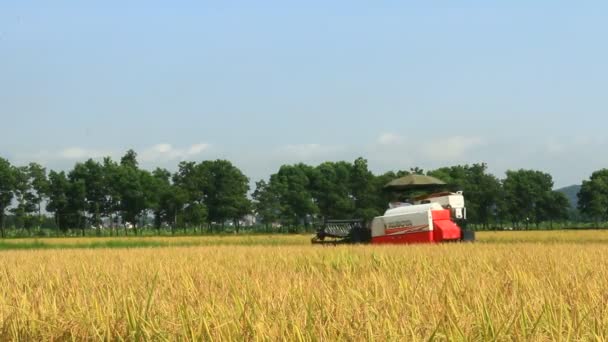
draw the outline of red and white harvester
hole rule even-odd
[[[312,240],[313,243],[328,243],[333,244],[344,243],[400,244],[445,242],[454,241],[474,241],[474,232],[463,229],[466,218],[466,208],[462,192],[449,192],[441,191],[417,196],[412,199],[411,203],[394,202],[390,204],[384,215],[374,218],[370,223],[363,220],[329,220],[324,223]],[[409,175],[387,184],[386,189],[394,191],[419,191],[438,189],[446,184],[433,177],[417,175]]]

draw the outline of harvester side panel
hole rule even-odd
[[[429,209],[425,212],[412,212],[405,214],[381,217],[374,220],[375,227],[372,228],[372,243],[379,244],[399,244],[422,243],[460,240],[462,236],[461,230],[451,219],[451,213],[449,209],[433,210]]]
[[[402,244],[421,243],[434,242],[434,231],[423,231],[425,232],[410,233],[395,235],[387,235],[375,237],[372,238],[372,244]]]
[[[432,218],[430,210],[425,210],[423,211],[413,212],[386,216],[376,217],[372,222],[372,237],[379,237],[389,235],[395,235],[420,232],[433,230]]]

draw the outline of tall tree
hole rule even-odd
[[[107,182],[104,178],[104,169],[101,164],[89,158],[85,163],[77,163],[74,168],[69,174],[69,179],[73,182],[78,181],[82,181],[84,184],[85,193],[86,211],[91,219],[91,223],[95,226],[101,225],[101,217],[103,212],[103,208],[108,195],[108,189],[106,186]]]
[[[273,188],[270,187],[268,183],[263,180],[256,182],[256,188],[252,195],[253,201],[253,207],[255,214],[259,216],[267,228],[273,223],[279,219],[281,206],[279,194],[275,192]]]
[[[568,219],[569,215],[570,204],[568,199],[564,193],[556,191],[550,191],[545,194],[539,203],[537,216],[539,221],[547,221],[550,223],[550,227],[553,228],[553,223],[556,221],[560,221]]]
[[[382,188],[384,184],[377,186],[384,180],[377,180],[376,178],[368,168],[367,160],[363,158],[358,158],[353,162],[350,174],[350,182],[351,192],[354,202],[355,210],[354,217],[361,218],[368,220],[383,213],[389,200],[383,197]]]
[[[587,180],[583,181],[581,189],[578,194],[578,208],[583,214],[596,221],[603,220],[608,220],[608,169],[602,169],[592,173],[591,177]]]
[[[351,175],[350,175],[352,167],[349,163],[343,162],[334,163],[332,162],[325,162],[310,171],[310,191],[316,204],[319,209],[319,214],[325,218],[350,218],[353,216],[355,209],[354,199],[351,193],[350,181]]]
[[[151,208],[153,212],[154,220],[154,227],[160,230],[164,222],[166,223],[164,215],[162,203],[163,195],[168,191],[171,186],[171,174],[168,170],[160,168],[156,168],[152,173],[153,180],[150,184],[150,189],[146,190],[154,197],[153,204]]]
[[[120,197],[119,206],[124,224],[132,224],[135,229],[135,233],[138,233],[137,228],[140,222],[140,218],[146,207],[146,201],[142,179],[143,172],[140,170],[127,165],[122,165],[118,170],[118,176],[117,185]]]
[[[86,185],[84,180],[78,179],[69,180],[69,185],[67,189],[68,207],[68,224],[70,228],[80,228],[82,236],[85,236],[87,203],[86,200]]]
[[[14,181],[14,194],[16,199],[17,205],[12,208],[11,211],[14,215],[15,225],[18,228],[31,228],[30,215],[37,209],[33,203],[35,199],[29,179],[28,167],[13,167]]]
[[[249,179],[236,167],[226,160],[217,160],[213,161],[205,161],[197,165],[197,173],[203,183],[204,203],[208,211],[208,220],[223,223],[227,220],[232,220],[238,229],[239,225],[239,221],[242,217],[250,212],[251,205],[247,195],[249,188]]]
[[[0,229],[1,237],[4,238],[5,236],[5,229],[4,225],[5,221],[6,209],[10,206],[13,199],[15,187],[15,178],[14,169],[10,163],[6,159],[0,158]]]
[[[120,161],[120,165],[123,166],[130,167],[136,169],[138,168],[139,164],[137,160],[137,154],[134,150],[130,149],[125,154],[121,159]]]
[[[210,191],[210,173],[201,164],[197,164],[193,162],[181,162],[178,167],[178,171],[173,176],[173,184],[167,189],[162,202],[163,206],[171,210],[170,215],[174,221],[173,225],[182,224],[185,230],[187,225],[201,226],[204,221],[211,222],[209,218],[207,207],[208,202],[207,191]]]
[[[101,209],[102,215],[109,218],[111,227],[110,232],[112,234],[118,223],[121,199],[121,191],[119,183],[120,177],[120,166],[109,157],[105,157],[102,164],[103,182],[103,186],[106,192],[104,201]]]
[[[307,169],[305,165],[301,164],[295,165],[285,165],[281,166],[278,172],[270,176],[269,186],[278,196],[281,207],[280,215],[282,222],[294,225],[303,224],[307,224],[307,218],[317,213],[318,209],[310,192],[310,181],[307,174]]]
[[[530,222],[538,224],[542,221],[543,217],[541,209],[548,193],[552,192],[553,182],[551,175],[540,171],[520,169],[516,171],[510,170],[506,172],[506,177],[503,182],[503,186],[505,195],[506,210],[511,220],[514,225],[524,220],[527,229]]]
[[[55,213],[54,214],[56,229],[65,231],[68,227],[69,218],[68,217],[69,213],[68,206],[69,199],[68,198],[68,191],[70,184],[64,171],[60,172],[50,171],[49,176],[48,196],[49,200],[46,207],[47,211]]]
[[[44,200],[48,197],[48,191],[49,185],[46,168],[36,163],[29,163],[28,168],[29,176],[32,188],[35,193],[32,200],[32,205],[37,206],[38,214],[37,227],[40,228],[42,223],[42,204]]]

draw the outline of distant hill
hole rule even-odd
[[[556,189],[556,191],[563,193],[568,199],[572,208],[575,209],[577,208],[578,200],[577,195],[581,188],[581,185],[570,185],[572,186],[563,187],[565,188]]]

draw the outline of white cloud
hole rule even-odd
[[[387,132],[386,133],[382,133],[377,139],[377,143],[381,145],[395,145],[403,143],[404,140],[402,136],[393,133]]]
[[[140,155],[140,159],[145,162],[161,161],[182,160],[189,158],[198,156],[209,148],[209,144],[205,144],[201,143],[192,145],[186,148],[176,148],[167,143],[161,143],[144,150]]]
[[[71,167],[74,162],[83,161],[90,158],[95,159],[100,159],[107,156],[117,160],[123,155],[126,149],[116,150],[106,150],[74,146],[56,150],[44,150],[34,153],[27,153],[14,156],[12,162],[19,164],[26,164],[32,161],[38,162],[43,164],[58,165],[62,167]],[[156,145],[146,148],[141,151],[137,150],[139,161],[157,166],[159,166],[153,163],[161,162],[181,161],[199,156],[210,148],[210,144],[200,143],[195,144],[182,148],[176,148],[167,143],[161,143]]]
[[[190,147],[187,151],[186,154],[191,156],[200,154],[201,153],[209,148],[209,144],[204,144],[200,143],[202,144],[195,144],[191,146]]]
[[[168,153],[172,151],[172,146],[169,144],[159,144],[155,146],[151,149],[159,153]]]
[[[482,138],[476,137],[452,136],[452,137],[433,139],[428,142],[428,144],[423,144],[422,150],[428,158],[432,160],[449,162],[464,158],[470,150],[482,144],[483,142]]]

